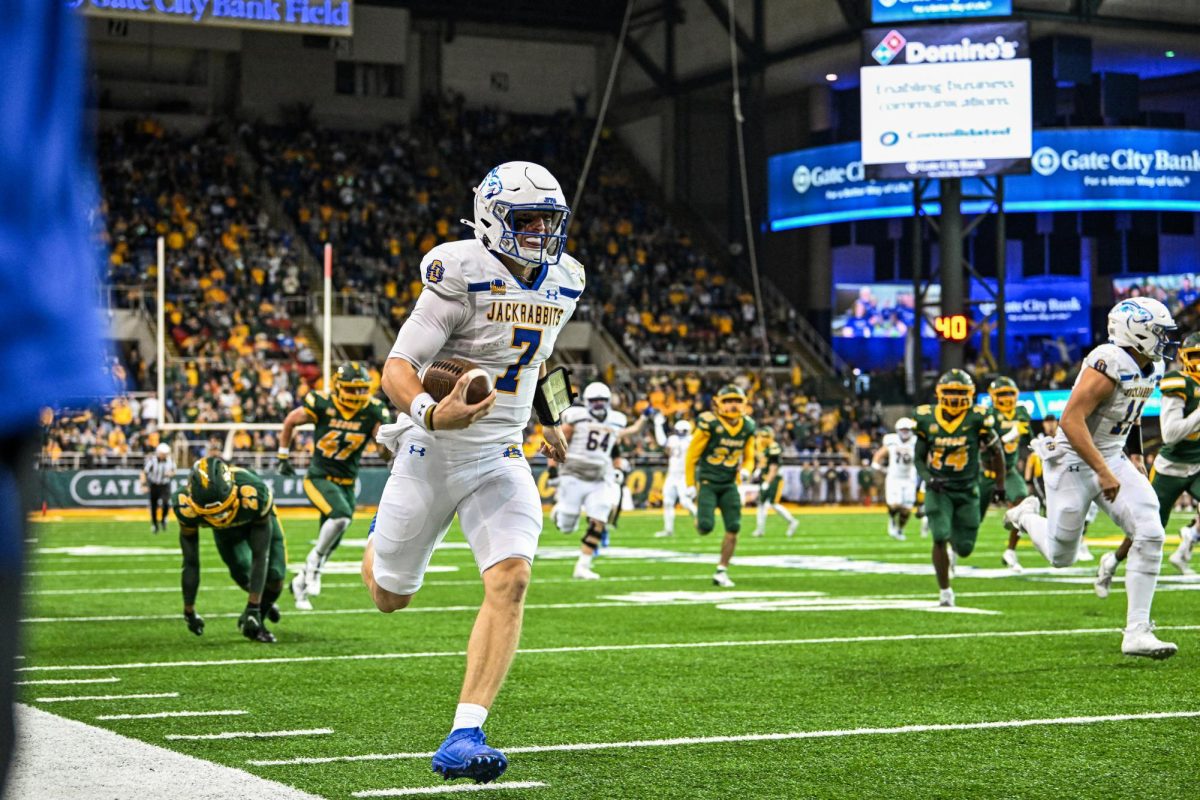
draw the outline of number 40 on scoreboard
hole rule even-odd
[[[966,315],[959,314],[939,315],[934,319],[934,327],[937,334],[941,339],[954,342],[962,342],[968,338],[970,326]]]

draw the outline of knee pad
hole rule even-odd
[[[1052,566],[1060,568],[1071,566],[1076,563],[1078,551],[1078,540],[1067,542],[1063,540],[1051,538],[1051,551],[1049,559]]]
[[[581,543],[585,546],[593,549],[593,551],[598,550],[601,544],[602,538],[602,532],[592,530],[590,527],[581,539]]]
[[[1129,551],[1127,559],[1127,570],[1147,574],[1158,575],[1161,569],[1162,552],[1164,543],[1162,539],[1148,538],[1150,539],[1135,539]]]

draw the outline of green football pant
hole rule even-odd
[[[244,587],[249,585],[253,555],[249,541],[250,525],[242,525],[236,527],[213,531],[214,539],[219,555],[228,568],[231,577],[236,584]],[[282,581],[286,576],[286,548],[283,530],[273,510],[270,515],[271,535],[269,550],[267,579],[268,583]]]
[[[1027,486],[1022,476],[1014,469],[1009,469],[1005,475],[1005,484],[1006,500],[1008,504],[1014,504],[1025,498],[1029,494]],[[986,513],[990,505],[995,483],[993,478],[985,477],[981,471],[981,477],[979,485],[979,506],[981,519]]]
[[[702,481],[699,484],[697,499],[696,528],[700,534],[707,534],[715,528],[715,510],[720,509],[726,533],[736,533],[740,530],[741,512],[741,498],[736,483],[714,483]]]
[[[1172,509],[1180,497],[1186,492],[1200,501],[1200,472],[1190,477],[1169,476],[1152,470],[1151,477],[1151,485],[1159,501],[1160,520],[1165,529],[1168,522]]]
[[[767,485],[766,489],[760,496],[758,501],[760,505],[766,503],[779,504],[783,486],[781,477],[777,477]]]
[[[969,556],[974,549],[981,520],[978,484],[969,488],[945,490],[940,492],[927,489],[925,496],[925,509],[934,541],[938,543],[949,541],[955,553],[961,557]]]
[[[304,491],[310,502],[320,511],[322,525],[328,518],[341,518],[352,519],[356,503],[356,498],[353,482],[348,485],[343,485],[324,478],[305,476],[303,483]]]

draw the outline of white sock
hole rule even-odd
[[[725,572],[727,571],[727,567],[723,565],[718,565],[716,568],[716,572],[720,573]]]
[[[664,530],[669,533],[673,533],[673,528],[676,514],[674,506],[664,506],[663,511],[663,518]]]
[[[1052,560],[1049,541],[1047,520],[1039,515],[1029,514],[1024,514],[1017,521],[1018,525],[1029,537],[1035,547],[1048,562]]]
[[[772,504],[772,507],[779,516],[781,517],[790,525],[795,522],[795,518],[786,508],[779,504]]]
[[[768,512],[768,504],[764,502],[761,502],[757,510],[757,528],[760,532],[765,529],[765,525]]]
[[[582,568],[590,568],[594,558],[594,554],[581,553],[577,562],[577,567]]]
[[[1125,584],[1127,597],[1127,627],[1150,622],[1150,612],[1161,563],[1162,549],[1162,541],[1139,541],[1135,540],[1130,550],[1127,560]]]
[[[1192,525],[1181,527],[1181,544],[1185,546],[1189,546],[1196,540],[1196,528]]]
[[[471,728],[482,727],[488,715],[488,709],[480,705],[468,703],[458,703],[452,726],[452,731],[464,728]]]
[[[318,536],[318,541],[306,558],[306,567],[313,572],[317,570],[326,562],[333,551],[341,536],[351,523],[350,518],[329,518],[321,525]]]

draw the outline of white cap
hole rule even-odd
[[[165,455],[169,455],[171,451],[170,445],[166,443],[160,443],[155,450],[156,454]]]

